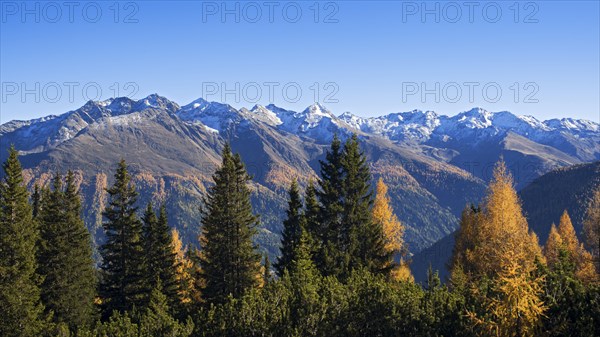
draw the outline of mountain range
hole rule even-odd
[[[509,112],[491,112],[477,108],[450,117],[417,110],[367,118],[358,117],[347,112],[337,116],[317,102],[299,113],[272,105],[237,109],[227,104],[199,99],[183,106],[155,94],[139,100],[121,97],[98,102],[90,101],[78,109],[59,115],[24,121],[10,121],[0,126],[0,160],[6,160],[8,146],[13,143],[20,152],[28,185],[46,183],[55,171],[74,170],[81,188],[85,212],[84,218],[97,243],[102,240],[101,212],[106,202],[105,188],[110,185],[116,164],[123,157],[130,165],[134,181],[140,192],[140,208],[148,201],[167,204],[170,223],[181,231],[185,243],[195,243],[199,232],[201,198],[212,183],[211,174],[218,165],[223,144],[230,141],[234,151],[240,153],[249,171],[254,177],[252,199],[255,211],[262,215],[258,240],[262,249],[274,257],[278,254],[279,233],[286,204],[286,189],[294,177],[304,186],[319,175],[319,164],[335,133],[343,140],[356,132],[369,161],[374,178],[382,177],[388,186],[393,208],[406,227],[405,238],[411,253],[418,253],[455,230],[460,212],[466,204],[479,201],[484,194],[494,164],[501,156],[508,163],[519,189],[551,169],[600,160],[600,124],[590,121],[565,118],[540,121],[530,116],[517,116]]]

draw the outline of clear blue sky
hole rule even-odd
[[[79,107],[89,98],[107,99],[116,93],[140,98],[156,92],[183,105],[202,96],[210,100],[222,101],[222,83],[230,90],[224,100],[236,107],[273,103],[290,109],[302,109],[313,102],[317,91],[321,102],[336,114],[349,111],[364,117],[421,108],[451,115],[478,106],[494,111],[507,110],[540,118],[573,117],[600,121],[600,35],[598,1],[551,1],[521,2],[516,9],[513,2],[477,2],[473,8],[466,2],[430,2],[414,1],[382,2],[344,1],[318,3],[318,13],[313,2],[275,2],[274,8],[260,0],[249,5],[245,2],[224,2],[158,1],[119,2],[116,9],[113,2],[77,2],[76,8],[57,1],[58,8],[43,2],[2,1],[0,35],[0,69],[2,89],[0,122],[62,113]],[[430,90],[430,94],[421,97],[422,89]],[[298,87],[303,93],[295,98]],[[99,87],[103,95],[95,94]]]

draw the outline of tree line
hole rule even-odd
[[[385,183],[380,178],[374,189],[368,163],[356,135],[343,142],[335,136],[320,166],[320,177],[301,191],[297,180],[291,182],[288,193],[288,207],[283,224],[280,256],[272,266],[253,241],[260,220],[250,202],[249,176],[239,154],[234,154],[228,144],[223,147],[221,164],[212,177],[214,181],[202,203],[201,230],[196,247],[183,247],[178,232],[169,226],[165,206],[149,203],[139,210],[138,194],[123,159],[118,165],[103,214],[104,241],[100,248],[101,261],[97,268],[92,258],[91,238],[81,218],[81,204],[74,173],[56,174],[48,186],[35,186],[31,195],[25,186],[17,150],[11,148],[0,187],[0,336],[474,336],[600,336],[600,280],[599,276],[600,188],[589,205],[585,225],[586,244],[579,241],[566,210],[543,247],[528,226],[510,174],[502,161],[497,164],[485,199],[478,205],[468,205],[463,211],[450,264],[451,275],[445,284],[431,269],[423,286],[413,281],[402,236],[404,228],[392,210]]]

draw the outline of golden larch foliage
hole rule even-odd
[[[597,278],[592,256],[578,240],[574,227],[566,209],[560,219],[558,230],[553,225],[546,245],[544,251],[548,264],[551,268],[557,263],[560,249],[564,249],[575,264],[575,276],[583,282],[588,283],[595,282]]]
[[[517,262],[524,270],[530,269],[533,265],[536,258],[543,258],[536,236],[529,232],[527,221],[523,214],[520,200],[514,187],[513,179],[502,160],[496,165],[481,215],[477,221],[475,233],[473,233],[472,252],[468,257],[472,263],[473,271],[478,274],[493,277],[502,269],[502,265],[509,256],[520,259]]]
[[[472,312],[467,312],[468,317],[483,330],[485,335],[494,336],[534,336],[536,328],[539,324],[546,308],[540,296],[543,290],[543,277],[532,277],[533,267],[521,265],[517,262],[523,259],[517,252],[508,252],[507,258],[502,263],[502,268],[494,282],[493,289],[495,296],[484,298],[486,314],[482,316],[478,316]]]
[[[385,249],[389,252],[394,252],[394,259],[399,259],[404,251],[403,240],[404,227],[398,219],[390,205],[390,199],[388,195],[388,188],[381,177],[376,184],[376,194],[372,210],[373,217],[374,221],[382,226],[384,234]],[[399,280],[414,280],[406,262],[402,262],[393,270],[391,274],[394,279]]]
[[[561,246],[562,248],[563,243],[562,239],[555,225],[552,224],[550,232],[548,238],[544,247],[544,254],[546,258],[548,265],[552,266],[556,264],[559,260],[559,253]]]
[[[179,296],[182,303],[190,303],[194,297],[194,288],[195,288],[193,275],[191,273],[194,267],[193,263],[186,255],[186,249],[184,248],[178,232],[176,229],[172,229],[172,243],[173,251],[176,255],[177,266],[176,269],[176,277],[179,284]]]
[[[566,209],[561,216],[558,228],[558,232],[562,240],[563,247],[568,251],[571,256],[576,257],[578,254],[579,247],[580,245],[578,240],[571,220],[569,215]]]

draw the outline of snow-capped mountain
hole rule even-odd
[[[166,201],[176,224],[190,238],[197,237],[197,208],[188,206],[200,203],[200,197],[211,183],[211,176],[218,164],[220,150],[225,142],[230,142],[234,151],[240,153],[254,179],[253,205],[263,214],[264,228],[261,238],[273,254],[277,253],[276,239],[286,202],[285,193],[291,178],[298,177],[304,183],[318,175],[318,165],[335,133],[343,139],[354,133],[358,134],[375,179],[382,176],[388,184],[395,211],[407,227],[406,238],[415,253],[456,228],[457,218],[466,203],[476,201],[484,193],[490,167],[503,155],[519,187],[553,168],[600,159],[600,128],[596,122],[568,119],[541,121],[529,116],[517,116],[509,112],[489,112],[482,109],[473,109],[450,117],[418,110],[365,118],[346,113],[337,116],[320,104],[316,103],[299,112],[271,105],[240,109],[227,104],[199,99],[182,106],[158,95],[151,95],[143,99],[115,98],[97,102],[88,102],[78,109],[59,115],[24,121],[13,121],[0,125],[0,161],[5,161],[8,147],[13,144],[21,153],[29,184],[36,183],[44,184],[53,171],[73,169],[81,173],[84,203],[98,205],[116,162],[123,157],[134,166],[136,183],[144,195]],[[101,209],[95,208],[85,217],[89,228],[100,228]]]
[[[334,134],[349,134],[353,132],[382,137],[396,143],[417,144],[444,149],[459,150],[467,147],[476,148],[481,144],[491,141],[499,141],[511,133],[537,143],[555,148],[581,161],[600,160],[600,124],[591,121],[568,118],[541,121],[531,116],[519,116],[507,111],[491,112],[480,108],[476,108],[450,116],[439,115],[432,111],[415,110],[407,112],[392,113],[384,116],[365,118],[346,112],[337,117],[318,102],[299,112],[285,109],[271,104],[266,106],[256,105],[249,110],[245,108],[237,109],[228,104],[207,101],[201,98],[182,106],[156,94],[136,101],[125,97],[110,99],[98,102],[88,102],[82,107],[59,116],[51,116],[25,121],[11,121],[0,126],[0,135],[7,141],[14,142],[25,152],[38,152],[53,147],[74,137],[78,132],[95,123],[140,123],[145,117],[140,112],[149,109],[166,110],[184,122],[202,126],[212,132],[217,133],[229,130],[234,126],[241,127],[248,123],[260,123],[272,128],[324,143],[329,142]]]

